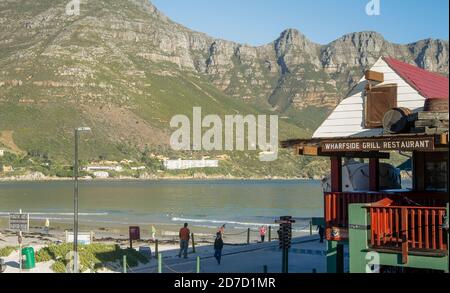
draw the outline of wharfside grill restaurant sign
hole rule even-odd
[[[409,138],[392,137],[394,138],[366,139],[351,140],[345,141],[346,140],[338,141],[326,141],[321,143],[322,152],[351,152],[374,151],[391,151],[395,150],[402,151],[421,151],[434,150],[435,146],[434,137]]]

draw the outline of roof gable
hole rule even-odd
[[[441,98],[449,99],[449,82],[448,78],[438,74],[430,72],[421,68],[402,62],[396,59],[386,57],[382,59],[401,77],[409,84],[414,88],[423,96],[428,99]]]

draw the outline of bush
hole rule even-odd
[[[125,254],[127,257],[127,262],[130,267],[135,267],[139,265],[139,263],[148,263],[148,259],[134,249],[122,249],[117,245],[111,245],[96,243],[97,244],[85,245],[79,245],[80,269],[81,273],[90,269],[96,271],[104,268],[107,263],[121,262]],[[59,272],[61,273],[66,272],[66,267],[69,263],[69,254],[73,247],[72,242],[59,245],[51,245],[40,250],[36,254],[36,262],[44,262],[54,260],[55,262],[51,267],[55,272]]]
[[[66,265],[64,262],[60,261],[56,261],[51,267],[52,270],[57,273],[65,273],[67,272]]]
[[[5,247],[0,249],[0,257],[8,257],[11,253],[17,249],[17,247],[7,246]]]

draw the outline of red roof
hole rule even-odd
[[[449,99],[449,80],[447,77],[434,73],[428,71],[420,68],[400,61],[396,59],[392,58],[385,57],[383,58],[392,69],[399,75],[409,84],[414,88],[423,96],[428,99],[441,98]]]

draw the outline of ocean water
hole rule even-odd
[[[293,216],[297,221],[293,228],[298,231],[308,230],[309,218],[323,216],[323,198],[320,181],[287,180],[245,181],[236,180],[230,181],[212,180],[214,181],[87,181],[79,183],[80,222],[85,223],[138,225],[163,224],[180,224],[188,222],[195,226],[215,228],[224,224],[229,228],[237,229],[256,228],[263,224],[274,225],[274,221],[281,216]],[[73,182],[8,182],[0,183],[0,217],[8,217],[9,212],[16,212],[20,209],[29,214],[31,219],[46,219],[61,221],[71,221],[73,217]]]

